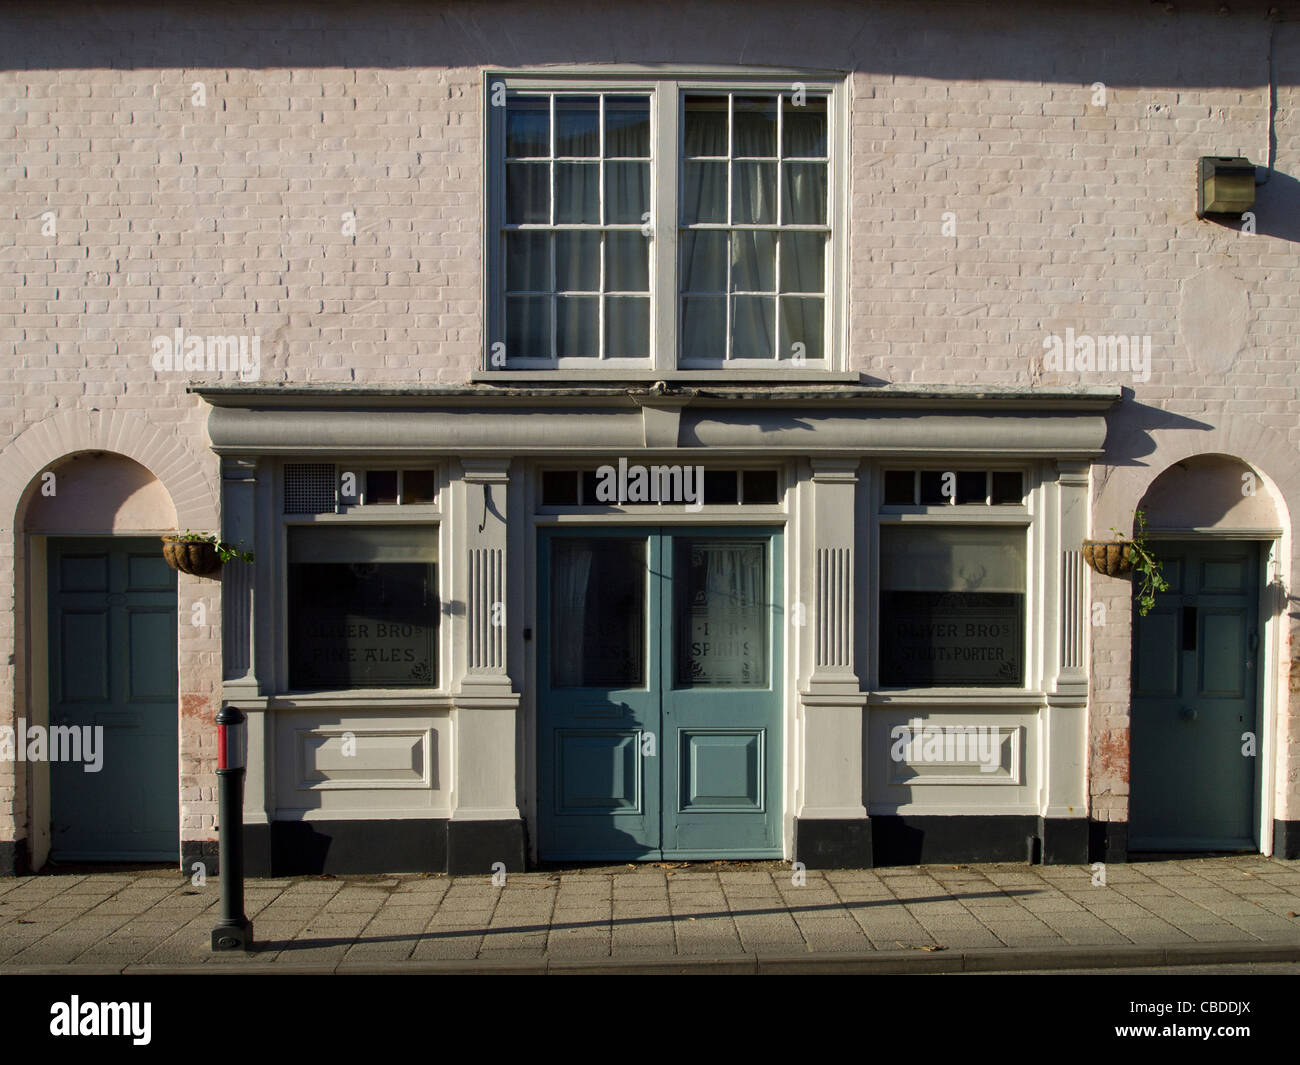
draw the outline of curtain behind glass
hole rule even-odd
[[[766,685],[768,636],[766,588],[767,577],[765,544],[724,540],[679,541],[673,578],[677,588],[678,663],[677,684],[685,686],[747,687]]]
[[[553,556],[551,564],[551,633],[552,687],[580,687],[583,680],[584,633],[587,624],[586,599],[593,554],[590,544],[577,540],[558,540],[553,542]]]

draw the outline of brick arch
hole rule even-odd
[[[32,481],[54,462],[86,451],[103,451],[128,457],[149,470],[170,493],[180,528],[217,529],[219,508],[214,486],[204,474],[205,459],[171,429],[153,424],[142,417],[124,412],[65,411],[37,423],[15,438],[0,454],[0,530],[7,532],[19,527],[19,508]]]
[[[1093,500],[1092,534],[1099,536],[1112,527],[1126,533],[1131,530],[1132,514],[1154,482],[1165,472],[1179,462],[1200,457],[1221,456],[1240,461],[1259,476],[1262,489],[1269,493],[1283,530],[1284,557],[1292,549],[1290,500],[1300,501],[1300,466],[1296,462],[1296,445],[1286,437],[1265,427],[1236,418],[1232,425],[1197,434],[1170,434],[1162,439],[1150,465],[1113,467]]]

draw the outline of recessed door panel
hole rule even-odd
[[[558,781],[562,790],[557,802],[558,813],[589,813],[601,810],[613,812],[641,812],[644,806],[640,767],[641,734],[637,732],[593,732],[561,730],[556,732]]]
[[[681,809],[696,812],[704,810],[738,810],[761,811],[763,804],[763,731],[732,732],[681,730],[683,760]]]

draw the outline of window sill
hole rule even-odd
[[[1040,707],[1046,705],[1046,692],[1021,688],[986,688],[961,687],[957,688],[937,688],[877,689],[868,693],[868,707],[911,705],[922,706],[960,704],[977,707],[989,706],[1004,707],[1011,705],[1023,707]]]
[[[548,385],[569,385],[589,382],[643,384],[660,381],[699,385],[725,385],[739,382],[808,383],[824,384],[861,383],[864,377],[858,373],[808,369],[756,369],[745,368],[730,370],[705,369],[642,370],[612,369],[576,370],[548,368],[535,370],[476,370],[470,376],[472,384],[486,383]]]
[[[281,710],[348,707],[389,709],[393,708],[450,709],[453,701],[451,695],[443,689],[352,689],[339,691],[319,692],[291,692],[265,697],[263,701],[266,710]],[[240,705],[250,702],[244,699]]]

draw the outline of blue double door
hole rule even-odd
[[[176,576],[163,559],[158,538],[50,539],[48,550],[49,723],[61,732],[60,755],[78,754],[51,761],[51,858],[67,861],[176,861],[179,849],[177,630]],[[77,742],[69,749],[71,730],[76,730]]]
[[[631,528],[546,530],[541,534],[538,649],[539,853],[550,860],[633,860],[663,858],[761,858],[781,855],[781,536],[778,530]]]

